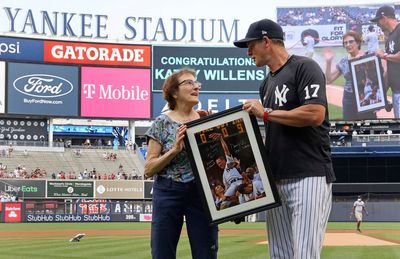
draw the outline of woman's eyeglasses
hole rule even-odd
[[[193,88],[197,87],[196,86],[200,89],[202,85],[199,81],[194,81],[190,79],[186,79],[188,80],[185,80],[181,82],[177,85],[179,87],[181,85],[185,85],[185,84],[189,85]]]
[[[343,44],[345,46],[350,45],[356,42],[354,41],[356,40],[351,40],[347,41],[344,41]]]

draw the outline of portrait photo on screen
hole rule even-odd
[[[357,106],[358,112],[363,112],[371,110],[375,110],[385,107],[385,102],[384,87],[382,74],[380,66],[380,62],[377,56],[373,55],[368,57],[356,60],[350,62],[350,69],[352,73],[353,85],[354,85],[355,95]]]

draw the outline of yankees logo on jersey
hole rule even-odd
[[[395,51],[395,42],[394,41],[390,41],[389,43],[388,41],[388,53],[394,53]]]
[[[285,84],[284,84],[281,90],[280,91],[279,86],[276,86],[275,91],[275,104],[278,104],[279,107],[283,106],[287,101],[287,100],[286,96],[289,90]]]

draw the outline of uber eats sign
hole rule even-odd
[[[2,191],[11,194],[11,193],[17,196],[17,197],[26,199],[27,198],[45,198],[45,189],[46,181],[44,180],[1,180],[0,183],[0,191]]]

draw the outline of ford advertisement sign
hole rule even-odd
[[[27,75],[17,78],[13,83],[13,87],[18,91],[23,94],[28,95],[33,97],[52,98],[63,96],[69,94],[74,88],[71,82],[61,77],[45,74],[35,74],[31,75]]]
[[[79,85],[78,83],[79,71],[78,67],[73,66],[15,63],[8,63],[7,91],[8,95],[7,110],[9,114],[24,114],[58,116],[78,116],[78,89]]]

